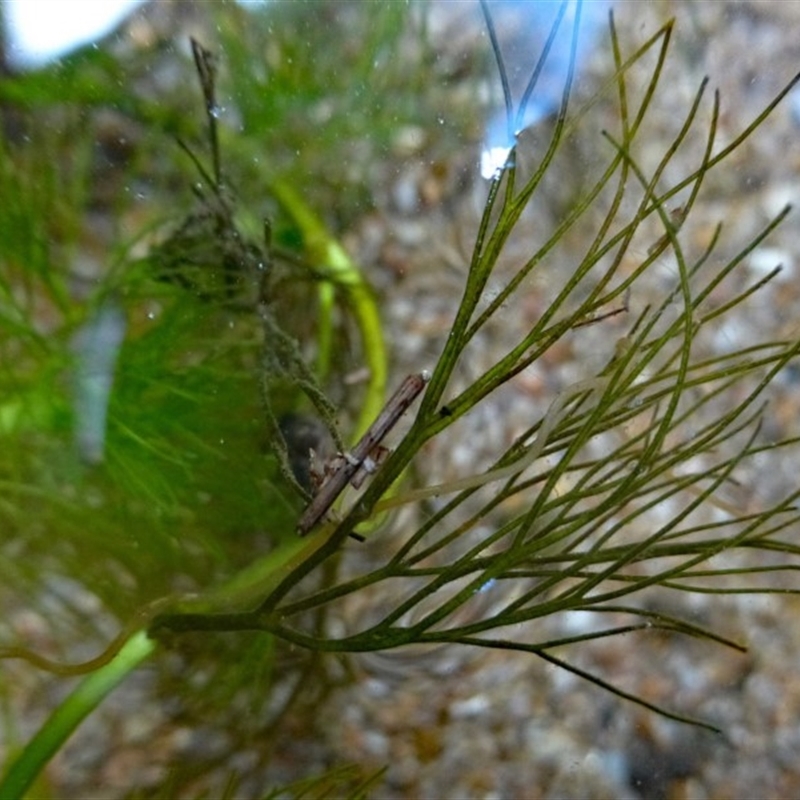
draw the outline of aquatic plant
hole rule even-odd
[[[755,579],[796,570],[797,489],[755,510],[741,509],[722,496],[746,465],[796,444],[796,440],[769,441],[760,435],[765,390],[799,354],[800,340],[769,340],[721,353],[707,347],[706,335],[778,274],[778,270],[717,300],[720,287],[790,212],[784,208],[745,246],[717,261],[725,227],[720,223],[699,251],[683,238],[704,183],[765,122],[797,77],[736,136],[719,145],[720,98],[703,81],[657,160],[646,147],[647,122],[658,106],[674,25],[668,22],[628,54],[609,15],[606,38],[612,62],[605,84],[591,97],[575,99],[582,6],[563,3],[521,97],[515,104],[491,14],[482,6],[503,89],[509,146],[489,183],[463,288],[446,341],[429,376],[412,381],[420,398],[402,437],[384,453],[380,437],[360,438],[381,409],[387,372],[375,294],[278,163],[265,167],[259,178],[280,209],[266,227],[228,191],[222,158],[251,162],[252,151],[221,124],[213,53],[197,42],[192,48],[202,84],[207,140],[187,143],[185,121],[171,123],[197,191],[193,206],[169,228],[154,220],[144,254],[140,237],[120,243],[113,267],[79,304],[53,265],[77,242],[89,187],[88,155],[65,134],[43,131],[40,148],[72,155],[66,164],[32,162],[33,147],[6,143],[0,164],[3,195],[21,199],[0,213],[5,256],[2,271],[4,484],[4,569],[8,606],[35,606],[46,592],[61,592],[57,610],[49,615],[55,655],[8,630],[0,657],[62,675],[88,675],[11,764],[0,794],[21,795],[73,728],[143,660],[176,651],[201,684],[193,702],[222,714],[257,682],[250,699],[276,726],[323,653],[359,653],[428,643],[524,651],[666,717],[716,730],[715,724],[652,703],[574,664],[561,650],[643,629],[685,634],[742,650],[743,645],[676,612],[656,611],[641,600],[654,588],[675,593],[779,591]],[[611,327],[600,365],[553,396],[546,410],[481,472],[430,486],[401,483],[429,442],[457,438],[460,423],[567,338]],[[271,73],[243,67],[255,49],[237,11],[222,18],[223,51],[245,132],[288,116],[298,65]],[[588,170],[551,228],[507,263],[552,176],[571,173],[570,142],[586,132],[599,109],[616,127],[603,131],[597,166]],[[362,412],[345,433],[337,426],[331,374],[350,368],[333,357],[341,308],[361,335],[357,351],[371,371]],[[518,306],[529,280],[547,275],[547,304],[529,328],[466,382],[459,367],[472,361],[476,342]],[[317,411],[334,442],[354,443],[309,484],[292,465],[292,440],[280,418],[310,410]],[[569,44],[558,100],[545,142],[534,152],[528,141],[526,108],[560,37]],[[345,636],[327,623],[350,597],[386,585],[402,587],[368,620],[349,620]],[[609,622],[587,632],[541,636],[534,623],[588,610]],[[68,663],[57,651],[109,629],[109,615],[123,626],[98,657]],[[35,95],[41,76],[2,86],[5,100],[53,103],[57,91]],[[676,279],[655,299],[642,300],[641,283],[669,257]],[[297,292],[320,303],[319,325],[310,331],[285,305]],[[416,523],[386,535],[381,529],[391,509],[413,503],[425,506]],[[399,47],[394,5],[364,53]],[[54,397],[43,380],[75,365],[76,394]],[[337,490],[297,536],[302,510],[338,474]],[[98,366],[87,343],[110,320],[112,359]],[[295,677],[288,701],[269,706],[283,664]],[[348,557],[378,537],[388,537],[379,560]],[[127,110],[140,123],[165,118],[141,101]],[[86,418],[99,425],[70,448],[70,429]],[[101,56],[89,55],[83,68],[119,75]],[[747,552],[745,565],[717,566],[718,555]],[[123,342],[118,310],[124,305],[130,318]],[[310,160],[334,160],[322,145]],[[315,93],[315,70],[301,105]],[[73,597],[93,598],[83,609]]]

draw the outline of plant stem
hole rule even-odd
[[[55,711],[12,764],[0,784],[0,798],[23,798],[44,767],[83,720],[143,661],[154,651],[156,644],[142,629],[133,636],[110,662],[83,680],[73,692]]]

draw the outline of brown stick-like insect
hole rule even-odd
[[[343,454],[338,460],[338,465],[323,482],[318,491],[298,521],[297,530],[301,536],[305,535],[321,520],[344,489],[360,473],[374,471],[373,453],[377,453],[382,441],[421,392],[429,379],[428,373],[420,373],[407,376],[400,386],[350,453]]]

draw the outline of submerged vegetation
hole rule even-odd
[[[562,3],[527,85],[515,99],[488,5],[481,6],[501,80],[511,147],[491,179],[450,329],[421,394],[387,453],[370,444],[353,464],[351,452],[393,390],[378,294],[335,236],[369,207],[370,170],[399,126],[429,126],[446,91],[430,89],[425,9],[389,2],[362,16],[349,6],[319,12],[358,48],[316,45],[330,34],[299,3],[256,13],[230,8],[218,13],[219,42],[193,42],[181,79],[196,69],[202,92],[165,102],[135,92],[139,75],[102,50],[84,51],[45,71],[0,82],[6,127],[0,155],[0,207],[0,340],[2,468],[3,668],[18,678],[39,670],[84,680],[29,743],[17,742],[13,718],[5,727],[8,768],[0,795],[21,796],[78,723],[146,658],[159,665],[159,690],[180,698],[188,715],[234,726],[244,706],[273,743],[290,708],[315,703],[332,684],[323,653],[349,654],[433,643],[527,652],[665,717],[716,730],[715,722],[652,703],[570,658],[586,642],[643,630],[680,633],[743,651],[745,645],[676,611],[656,610],[645,601],[652,588],[677,594],[796,591],[795,584],[766,581],[798,569],[798,489],[754,509],[725,499],[754,462],[762,466],[798,441],[763,436],[764,393],[800,353],[800,339],[767,340],[719,353],[709,335],[778,274],[779,267],[748,286],[731,276],[790,213],[785,207],[739,250],[728,255],[722,223],[699,245],[685,236],[703,186],[766,121],[796,78],[744,130],[720,143],[720,97],[703,81],[656,159],[647,137],[662,97],[674,26],[669,22],[636,46],[622,40],[611,14],[605,30],[606,78],[593,96],[576,90],[575,69],[581,46],[581,4]],[[437,484],[419,462],[430,442],[457,441],[468,418],[566,339],[599,331],[606,342],[597,366],[549,398],[546,410],[477,473]],[[591,137],[597,154],[549,229],[523,236],[555,175],[574,173],[574,142]],[[560,41],[568,53],[553,115],[529,139],[525,110]],[[546,305],[523,334],[502,336],[488,363],[477,343],[519,310],[537,275],[546,275]],[[295,529],[304,508],[337,469],[354,476],[371,459],[363,487],[332,496],[332,509],[302,538]],[[319,778],[319,792],[334,785],[361,797],[379,776],[344,767]],[[347,599],[386,585],[394,590],[368,620],[342,620]],[[606,620],[588,632],[555,634],[536,623],[587,610]],[[675,278],[657,297],[639,287],[667,261]],[[365,366],[367,378],[358,398],[345,379]],[[338,457],[320,469],[306,460],[308,449]],[[393,508],[418,509],[387,534]],[[89,234],[91,217],[112,229],[107,239]],[[195,779],[176,765],[170,788]],[[3,681],[6,708],[12,707],[10,679]],[[36,614],[34,631],[26,629],[25,609]],[[148,59],[178,59],[155,48]]]

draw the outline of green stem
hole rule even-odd
[[[320,315],[329,327],[333,294],[330,290],[330,283],[343,289],[350,305],[361,335],[365,357],[370,376],[366,394],[354,435],[356,439],[361,436],[383,407],[387,378],[387,359],[382,327],[375,296],[362,273],[343,248],[328,232],[322,222],[287,182],[277,179],[271,182],[270,187],[276,198],[298,226],[303,234],[305,247],[312,260],[324,268],[330,281],[320,292],[321,306]],[[321,330],[320,339],[330,352],[330,330]],[[320,357],[324,368],[329,352],[321,352]]]
[[[23,798],[44,767],[77,727],[100,703],[119,684],[144,660],[154,651],[156,643],[148,637],[144,630],[139,630],[110,662],[83,680],[68,698],[58,707],[9,768],[0,785],[0,798]]]

